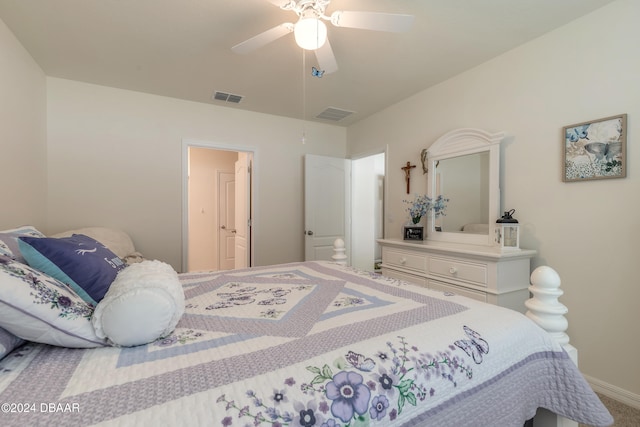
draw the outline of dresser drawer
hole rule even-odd
[[[425,287],[427,283],[427,279],[423,277],[403,272],[383,267],[382,270],[382,275],[392,278],[400,280]]]
[[[383,248],[383,263],[392,266],[396,266],[400,268],[406,268],[424,272],[426,271],[427,259],[426,255]]]
[[[526,310],[524,302],[529,296],[530,258],[535,255],[535,251],[522,250],[517,254],[496,252],[494,247],[483,247],[479,245],[470,251],[468,246],[444,242],[427,242],[413,243],[397,239],[380,239],[383,260],[382,269],[384,275],[414,283],[441,292],[449,292],[476,300],[511,308],[518,311]]]
[[[434,274],[453,279],[463,280],[480,286],[487,286],[487,265],[485,264],[465,262],[455,259],[436,257],[431,257],[429,264],[429,272]]]
[[[449,292],[483,302],[487,302],[487,294],[483,292],[469,289],[462,287],[433,280],[427,280],[427,287],[434,290],[444,292]]]

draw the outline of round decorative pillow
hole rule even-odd
[[[118,346],[133,346],[145,344],[154,341],[171,333],[184,312],[184,292],[177,274],[170,265],[156,260],[148,260],[127,267],[119,273],[102,300],[97,304],[92,317],[92,324],[98,337],[105,338],[112,344]]]

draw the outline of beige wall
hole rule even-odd
[[[0,19],[0,204],[0,230],[11,228],[26,224],[32,224],[45,232],[46,224],[46,81],[44,73]]]
[[[303,157],[305,153],[333,156],[344,156],[346,152],[346,130],[340,127],[310,123],[306,125],[307,143],[301,144],[302,121],[93,85],[55,78],[47,79],[48,151],[48,224],[52,233],[75,227],[97,225],[121,228],[130,234],[137,247],[144,255],[171,263],[176,269],[181,270],[182,178],[182,140],[187,139],[255,148],[255,264],[260,265],[303,260]]]
[[[354,154],[389,142],[389,190],[386,232],[388,237],[400,237],[401,224],[407,219],[402,201],[404,184],[402,166],[408,160],[419,165],[421,149],[427,147],[443,134],[461,126],[508,132],[511,136],[503,146],[503,208],[514,208],[522,226],[522,246],[539,251],[532,267],[544,264],[555,268],[560,274],[565,295],[560,299],[569,309],[568,319],[571,342],[579,350],[580,366],[585,374],[614,387],[632,393],[640,400],[640,372],[636,363],[640,348],[635,331],[639,318],[640,289],[638,275],[640,224],[640,151],[637,147],[640,133],[640,57],[638,53],[640,1],[620,0],[538,39],[417,95],[348,128],[349,151]],[[562,126],[622,113],[628,113],[628,176],[623,179],[568,183],[561,182]],[[411,188],[416,191],[426,191],[426,178],[414,171]]]

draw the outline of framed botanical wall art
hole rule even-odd
[[[563,181],[567,182],[611,178],[622,178],[626,176],[626,149],[627,115],[623,114],[571,125],[563,127]]]

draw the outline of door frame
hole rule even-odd
[[[220,143],[212,141],[191,139],[183,138],[181,150],[182,160],[182,207],[181,212],[182,218],[181,222],[182,232],[182,254],[181,271],[184,272],[188,271],[188,197],[189,163],[189,147],[206,148],[215,150],[226,151],[243,152],[250,153],[252,157],[252,175],[254,178],[258,168],[258,148],[251,146],[236,145]],[[251,267],[254,263],[255,231],[258,224],[258,208],[255,202],[257,200],[258,188],[258,180],[252,178],[248,183],[250,194],[250,210],[249,215],[251,219],[251,226],[249,258],[248,262]]]

